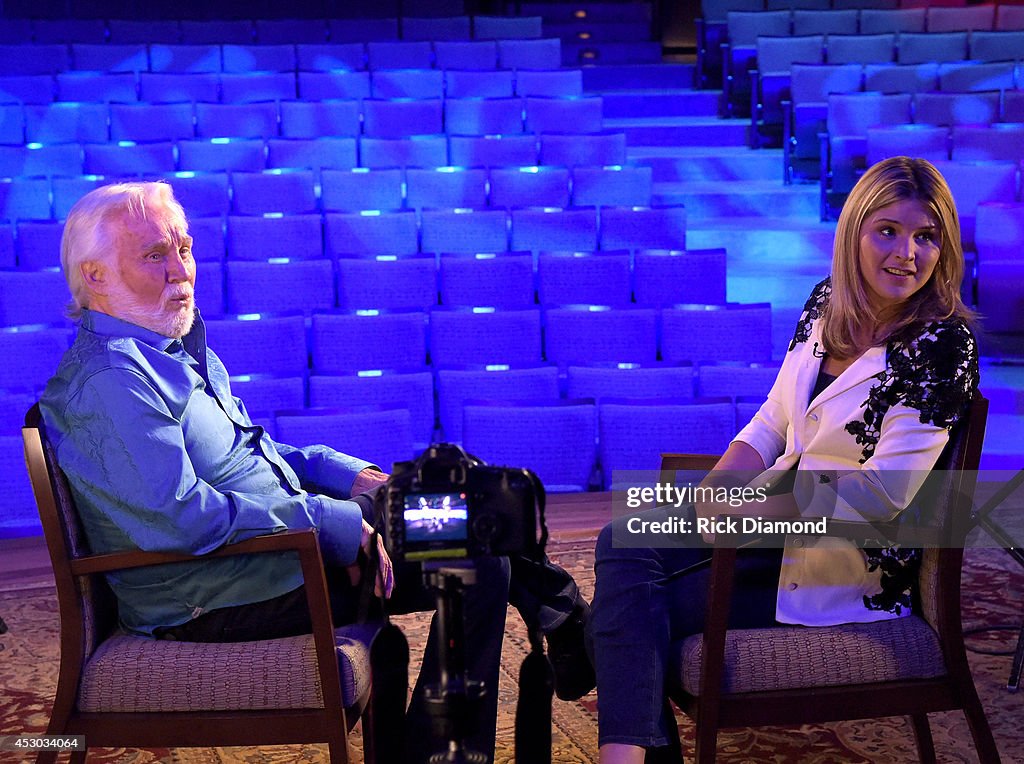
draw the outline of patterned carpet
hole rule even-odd
[[[51,582],[43,578],[0,585],[0,614],[11,630],[0,637],[0,734],[42,732],[45,728],[56,679],[58,655],[56,602]],[[898,764],[918,761],[909,725],[903,718],[785,728],[739,729],[723,733],[719,742],[719,761],[725,764],[768,762]],[[1024,609],[1024,573],[1000,550],[970,550],[965,573],[965,626],[1019,622]],[[89,761],[107,764],[285,764],[326,762],[325,746],[157,750],[95,750]],[[1005,688],[1011,658],[970,653],[976,683],[1005,762],[1024,763],[1024,694],[1010,695]],[[553,702],[553,762],[572,764],[596,762],[596,693],[579,703]],[[497,763],[509,764],[515,760],[512,745],[518,667],[526,651],[526,635],[514,613],[509,614],[499,692],[500,703]],[[940,762],[977,762],[962,713],[930,716]],[[586,596],[593,594],[592,538],[578,533],[561,533],[551,547],[551,557],[574,572]],[[971,644],[987,649],[1006,650],[1015,645],[1016,633],[992,631],[971,638]],[[399,620],[412,645],[420,643],[428,622],[425,616],[405,616]],[[692,756],[692,727],[683,719],[680,728],[687,754]],[[362,760],[360,735],[352,736],[357,762]],[[18,754],[0,753],[0,762],[21,761]]]

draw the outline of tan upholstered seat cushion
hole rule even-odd
[[[875,623],[842,625],[831,627],[785,627],[727,631],[722,691],[731,693],[868,683],[940,676],[945,674],[937,635],[926,622],[914,615]],[[680,678],[684,690],[691,695],[699,694],[702,635],[697,634],[675,644],[680,670],[673,675]]]
[[[120,633],[104,641],[85,664],[77,705],[81,712],[171,712],[178,711],[307,708],[324,707],[311,634],[257,642],[215,643],[164,641]],[[370,684],[369,643],[375,628],[366,625],[343,627],[335,631],[344,705],[348,708],[364,696]],[[220,678],[231,675],[233,681],[226,683]]]

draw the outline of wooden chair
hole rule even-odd
[[[60,671],[47,735],[84,735],[88,746],[104,747],[174,747],[258,745],[328,742],[331,764],[349,762],[347,734],[366,706],[370,693],[369,642],[375,629],[369,625],[333,629],[324,572],[315,530],[291,531],[258,537],[221,548],[205,557],[296,552],[302,569],[313,628],[313,634],[255,642],[197,643],[158,640],[129,634],[118,628],[116,603],[103,574],[112,571],[196,559],[185,555],[136,551],[90,555],[66,478],[56,464],[54,450],[45,437],[37,404],[28,412],[23,433],[27,463],[54,572],[60,616]],[[54,761],[57,753],[40,753],[37,762]],[[364,740],[370,748],[370,724],[364,723]],[[85,750],[72,754],[72,761],[85,761]]]
[[[960,616],[960,578],[964,539],[970,527],[971,505],[989,404],[981,395],[974,398],[969,414],[959,423],[921,493],[935,502],[928,505],[935,543],[924,549],[918,581],[917,604],[911,616],[881,622],[820,627],[785,627],[742,630],[726,630],[737,550],[717,543],[711,559],[708,602],[704,631],[675,644],[672,650],[678,661],[669,682],[672,701],[696,723],[695,757],[698,764],[714,763],[719,728],[810,723],[901,715],[911,716],[921,762],[936,762],[927,713],[963,709],[981,762],[999,763],[999,755],[977,694],[965,654]],[[665,454],[662,461],[662,481],[675,482],[677,470],[706,471],[718,460],[714,456]],[[851,538],[895,538],[899,531],[895,524],[829,523],[829,534],[841,532]]]

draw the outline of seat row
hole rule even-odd
[[[75,18],[53,19],[7,18],[0,20],[0,41],[7,43],[31,41],[42,44],[63,43],[158,44],[279,44],[354,43],[403,40],[423,41],[438,40],[488,40],[537,38],[541,36],[542,22],[538,15],[515,17],[475,16],[365,18],[266,18],[205,21],[186,19]]]
[[[294,43],[263,45],[210,44],[196,45],[171,45],[152,42],[127,44],[101,43],[0,44],[0,73],[8,75],[53,74],[75,71],[175,73],[221,73],[382,70],[402,68],[497,70],[558,68],[561,64],[561,45],[557,37],[527,40],[467,41],[412,41],[329,43]]]
[[[536,260],[530,252],[490,253],[457,253],[364,257],[339,257],[335,260],[243,259],[222,263],[206,261],[197,264],[197,298],[206,316],[328,310],[429,310],[439,305],[454,307],[486,306],[502,310],[564,305],[600,305],[618,308],[653,307],[681,304],[724,304],[726,300],[726,263],[724,249],[690,251],[642,250],[632,260],[629,252],[540,252]],[[0,325],[20,326],[58,322],[69,296],[63,275],[57,267],[40,270],[0,270]]]

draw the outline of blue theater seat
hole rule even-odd
[[[449,69],[444,72],[445,94],[448,98],[498,98],[511,97],[514,93],[514,81],[513,72],[506,70],[471,70]]]
[[[67,102],[38,105],[29,104],[24,107],[25,115],[25,135],[27,143],[44,144],[86,142],[101,143],[109,140],[108,127],[108,104]],[[70,174],[69,170],[63,174]]]
[[[50,103],[54,100],[56,93],[56,81],[54,75],[0,75],[0,102],[9,103],[42,104]]]
[[[143,44],[148,43],[175,44],[181,41],[181,29],[179,23],[176,19],[146,19],[110,18],[107,23],[108,35],[110,44]]]
[[[421,249],[426,252],[499,252],[508,250],[507,215],[504,210],[492,210],[458,208],[454,209],[426,209],[421,211]]]
[[[307,377],[308,367],[305,323],[302,314],[283,316],[246,315],[235,317],[230,316],[206,321],[208,342],[223,362],[229,373],[233,375],[256,374],[270,374]]]
[[[891,32],[871,34],[829,34],[826,43],[826,62],[833,64],[853,64],[890,63],[895,61],[896,49],[896,34]]]
[[[601,209],[601,249],[685,249],[686,219],[686,210],[682,205],[657,207],[606,207]]]
[[[324,215],[325,234],[324,238],[325,250],[330,257],[346,254],[407,254],[418,251],[418,232],[415,213],[411,211],[391,212],[363,212],[329,213]]]
[[[445,131],[453,135],[505,135],[523,132],[523,108],[521,98],[448,98],[444,104]]]
[[[601,167],[597,166],[576,166],[573,170],[573,193],[572,202],[574,206],[650,206],[652,195],[652,168],[648,166],[628,166],[614,165]]]
[[[196,125],[196,135],[200,138],[264,138],[278,136],[278,121],[277,104],[270,103],[227,104],[195,103]]]
[[[377,309],[388,310],[426,310],[438,303],[437,270],[434,255],[413,253],[407,255],[341,256],[336,259],[338,306],[345,310]]]
[[[11,223],[7,222],[0,224],[0,269],[14,269],[17,265],[17,254],[15,246],[14,233],[14,229]]]
[[[71,54],[72,68],[79,71],[108,73],[121,72],[141,72],[149,70],[148,50],[144,44],[99,44],[77,43],[71,45]]]
[[[360,165],[367,168],[408,167],[426,167],[449,166],[447,138],[443,135],[415,135],[404,138],[381,138],[365,136],[359,141]]]
[[[626,134],[613,132],[586,135],[549,133],[540,135],[539,162],[544,165],[555,165],[571,167],[579,165],[623,165],[626,161]]]
[[[395,41],[399,40],[398,19],[385,17],[366,18],[328,18],[329,38],[332,43],[349,43],[371,41]],[[398,15],[396,6],[394,15]]]
[[[317,214],[296,215],[277,217],[247,216],[229,216],[227,224],[227,256],[229,260],[240,260],[259,261],[274,258],[303,259],[315,259],[323,257],[323,244],[321,230],[321,216]]]
[[[7,326],[60,323],[63,317],[63,311],[71,297],[63,274],[58,267],[42,270],[24,270],[0,271],[0,326]]]
[[[53,374],[69,345],[71,331],[65,327],[42,326],[16,327],[0,326],[0,352],[7,361],[0,367],[0,390],[34,392],[40,391]],[[53,317],[52,322],[60,321],[60,313]]]
[[[559,69],[562,65],[561,41],[555,37],[546,39],[518,39],[498,40],[498,56],[500,68],[518,70],[522,69],[543,70]]]
[[[128,141],[118,143],[84,144],[84,169],[87,174],[102,175],[108,178],[135,178],[143,174],[164,174],[176,171],[176,163],[173,143],[169,141],[149,143],[136,143]]]
[[[268,213],[301,214],[317,212],[317,200],[314,185],[314,176],[312,170],[270,170],[258,173],[248,173],[240,172],[231,174],[233,212],[237,215],[263,215]]]
[[[399,370],[423,370],[426,359],[426,315],[420,312],[393,312],[365,310],[353,312],[317,313],[312,316],[311,344],[314,374],[343,374],[366,370],[390,369]]]
[[[658,347],[657,336],[657,313],[654,309],[639,308],[579,305],[545,309],[544,315],[545,354],[547,361],[561,366],[594,363],[651,363],[657,360]]]
[[[973,60],[980,61],[1011,61],[1019,57],[1020,51],[1024,49],[1024,28],[1011,31],[973,31],[970,36],[968,57]]]
[[[516,95],[523,96],[548,97],[577,97],[583,95],[582,69],[562,69],[544,70],[518,69],[515,74],[515,89]]]
[[[629,252],[625,250],[616,252],[540,252],[537,263],[537,281],[538,299],[541,305],[604,305],[622,307],[629,305],[632,298],[632,289]]]
[[[693,398],[694,370],[691,365],[648,365],[624,363],[606,363],[583,366],[570,365],[567,369],[567,383],[566,392],[568,398],[590,398],[599,404],[606,398],[659,399]]]
[[[363,210],[397,210],[403,208],[403,171],[398,168],[385,168],[377,169],[356,168],[349,170],[326,170],[322,172],[321,183],[321,203],[324,211],[353,212]]]
[[[917,123],[933,125],[980,124],[989,124],[998,120],[1000,109],[1001,93],[996,91],[965,93],[933,92],[914,93],[913,106],[914,119]]]
[[[294,72],[258,72],[254,73],[224,73],[220,76],[221,82],[221,98],[224,103],[240,104],[282,100],[294,100],[296,96],[296,78]]]
[[[387,69],[371,72],[371,94],[374,99],[412,98],[419,99],[432,99],[444,97],[444,74],[441,70],[423,69]]]
[[[700,365],[697,371],[699,395],[704,396],[754,397],[765,400],[779,372],[780,363],[739,363],[705,363]]]
[[[986,160],[1007,161],[1019,161],[1024,159],[1024,125],[1017,123],[994,123],[990,125],[958,125],[953,127],[951,157],[955,161],[982,161]]]
[[[898,39],[897,62],[905,64],[913,64],[929,62],[957,61],[964,60],[967,55],[967,40],[968,36],[966,32],[901,32]]]
[[[363,131],[365,136],[379,138],[401,138],[416,135],[435,135],[443,132],[442,100],[438,98],[432,99],[401,99],[395,100],[367,99],[363,100]]]
[[[651,306],[665,306],[690,303],[709,304],[724,304],[726,300],[726,280],[727,258],[725,249],[690,250],[641,249],[634,252],[634,297],[637,304]]]
[[[227,173],[221,172],[202,173],[190,172],[180,172],[167,176],[166,179],[171,185],[177,200],[182,204],[188,218],[226,215],[230,210],[229,182]]]
[[[0,178],[0,220],[45,220],[51,217],[49,182],[46,178]]]
[[[888,157],[899,156],[911,156],[923,158],[932,161],[949,160],[949,128],[945,126],[938,126],[922,124],[906,124],[872,128],[867,130],[867,162],[869,166]]]
[[[475,38],[481,40],[533,39],[542,37],[542,18],[538,16],[527,16],[509,17],[476,15],[473,21]]]
[[[193,107],[191,103],[141,103],[137,104],[110,104],[110,140],[115,141],[173,141],[192,138],[195,134]],[[80,139],[87,143],[98,139]]]
[[[899,9],[862,9],[860,16],[860,32],[869,34],[884,33],[925,32],[926,8],[901,8]]]
[[[546,167],[529,166],[527,167],[494,167],[490,169],[490,204],[494,207],[512,208],[521,207],[549,207],[562,208],[570,206],[570,171],[564,167],[544,166]]]
[[[68,70],[72,68],[67,45],[61,44],[41,44],[31,45],[23,44],[0,44],[0,71],[7,75],[47,75]]]
[[[51,182],[53,209],[53,217],[57,220],[64,220],[75,202],[90,191],[109,182],[104,178],[97,176],[86,176],[79,175],[70,177],[52,177]],[[45,265],[55,264],[49,262]],[[44,266],[30,266],[34,267],[46,267]]]
[[[828,96],[827,118],[828,166],[822,174],[822,190],[826,189],[827,175],[831,175],[831,191],[842,194],[851,190],[861,169],[866,166],[867,129],[880,124],[897,124],[910,122],[911,94],[905,93],[864,92],[832,94]],[[826,156],[823,148],[823,162]]]
[[[461,442],[462,438],[463,408],[466,401],[475,400],[529,400],[546,403],[556,403],[559,398],[558,370],[555,366],[511,367],[504,364],[489,367],[441,368],[436,371],[439,422],[443,438],[447,441]]]
[[[435,65],[438,69],[485,70],[495,70],[498,63],[498,54],[496,42],[490,41],[446,41],[435,38],[434,47]]]
[[[298,92],[299,98],[308,101],[318,101],[336,99],[358,99],[370,97],[370,76],[368,72],[362,71],[299,71],[298,76]]]
[[[100,18],[80,18],[46,19],[40,18],[33,20],[33,36],[36,43],[50,44],[55,43],[73,43],[78,42],[101,43],[105,42],[107,38],[107,25],[105,20]]]
[[[390,472],[395,461],[409,461],[414,455],[411,415],[406,406],[377,406],[348,407],[337,409],[312,409],[305,411],[279,412],[274,418],[277,436],[280,440],[300,447],[321,444],[327,445],[341,452],[355,455],[379,465],[383,470]]]
[[[219,45],[211,44],[158,44],[154,43],[149,45],[149,71],[169,73],[213,73],[221,71],[221,49]]]
[[[487,204],[487,170],[479,168],[437,167],[439,168],[407,168],[406,173],[406,207],[419,210],[425,207],[444,208],[484,208]]]
[[[793,35],[808,35],[844,33],[857,29],[859,18],[859,11],[855,9],[841,9],[837,10],[813,8],[801,8],[793,11]]]
[[[366,48],[362,42],[334,42],[330,43],[300,43],[296,45],[296,66],[299,72],[328,71],[357,71],[366,69]]]
[[[535,308],[518,310],[498,310],[489,307],[463,308],[435,308],[430,314],[429,343],[431,363],[437,367],[493,364],[536,365],[542,362],[541,327],[541,312]]]
[[[995,21],[995,4],[985,4],[971,7],[928,7],[926,14],[926,28],[929,33],[955,31],[993,30]]]
[[[115,102],[133,102],[138,100],[136,78],[135,73],[106,73],[73,71],[60,73],[55,76],[57,87],[57,101],[79,101],[104,103]]]
[[[264,261],[229,260],[225,265],[226,309],[230,313],[280,313],[300,311],[308,314],[315,310],[329,310],[335,307],[334,275],[331,261],[326,259],[296,259],[278,258]]]
[[[279,410],[291,410],[304,408],[306,395],[304,378],[300,375],[292,376],[264,374],[236,375],[230,378],[232,395],[241,399],[250,417],[255,413],[269,414]]]
[[[602,130],[602,98],[598,96],[585,96],[565,98],[552,98],[528,95],[525,99],[525,128],[527,132],[544,133],[560,133],[571,132],[576,134],[597,133]]]
[[[764,304],[682,305],[661,310],[661,355],[663,360],[670,363],[686,362],[731,361],[766,362],[771,361],[771,305]]]
[[[597,249],[598,235],[597,214],[594,208],[524,208],[511,210],[511,249],[537,252],[542,250],[559,251],[592,251]]]
[[[489,135],[475,136],[459,135],[452,133],[450,139],[451,164],[457,166],[479,166],[484,167],[507,166],[515,167],[536,165],[538,156],[537,138],[533,135]]]
[[[267,168],[307,168],[319,172],[326,170],[342,170],[356,167],[358,163],[357,139],[353,137],[325,137],[305,139],[272,138],[267,141]]]
[[[189,234],[193,237],[193,254],[196,261],[222,262],[226,255],[225,232],[225,221],[223,216],[202,217],[188,216]],[[189,211],[186,206],[186,215]]]
[[[295,48],[293,44],[264,45],[246,44],[222,44],[222,66],[224,72],[246,73],[257,72],[292,72],[296,70]]]
[[[264,19],[257,18],[254,22],[256,41],[262,45],[290,45],[316,43],[324,43],[327,39],[328,32],[326,24],[323,19],[312,18]]]
[[[1015,78],[1013,61],[989,62],[963,61],[965,62],[946,62],[939,65],[939,90],[956,93],[986,91],[1013,90]]]
[[[508,252],[504,253],[442,253],[439,262],[439,282],[441,303],[447,306],[489,306],[502,309],[531,308],[535,303],[535,292],[533,258],[529,252]]]
[[[421,17],[410,15],[401,18],[401,31],[403,40],[422,40],[426,41],[441,40],[469,40],[471,36],[471,22],[469,16],[459,15],[443,17]],[[406,13],[414,14],[418,11],[415,6],[410,5],[405,8]]]
[[[961,227],[961,238],[965,248],[973,250],[976,233],[976,217],[978,206],[986,202],[1014,202],[1018,200],[1018,164],[1014,162],[934,162],[945,178],[956,201]]]
[[[220,100],[220,88],[219,75],[212,72],[143,72],[138,75],[139,79],[139,94],[141,102],[152,103],[200,102],[215,103]]]
[[[180,21],[181,41],[186,44],[227,44],[244,45],[252,43],[254,32],[251,20],[235,19],[222,19],[214,23],[208,21],[183,19]]]
[[[424,41],[367,41],[367,65],[370,70],[387,69],[429,69],[433,67],[433,51],[430,42]]]
[[[60,246],[63,226],[61,222],[22,220],[16,225],[17,234],[15,245],[18,267],[27,270],[37,270],[60,267]],[[54,319],[43,323],[52,323]]]
[[[223,269],[222,262],[207,259],[196,263],[195,301],[202,311],[204,316],[210,318],[218,318],[225,315],[224,305],[225,301]]]
[[[37,400],[36,394],[28,392],[14,392],[0,391],[0,439],[17,436],[20,441],[20,432],[24,422],[25,414]],[[22,467],[22,462],[24,458],[23,450],[13,451],[7,455],[10,460],[10,472],[26,472]],[[14,504],[8,504],[14,497],[5,493],[5,503],[10,508]],[[17,461],[11,458],[16,454],[22,461]],[[28,496],[29,502],[27,506],[31,507],[31,492]]]

